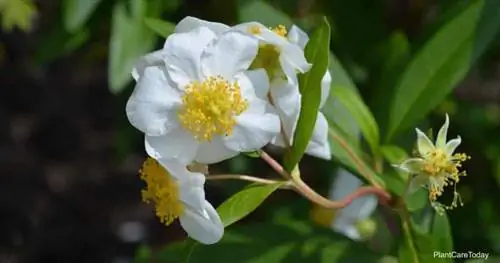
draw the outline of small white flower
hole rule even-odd
[[[425,186],[429,191],[429,199],[434,208],[439,212],[443,212],[443,209],[450,209],[456,206],[460,198],[455,189],[454,193],[454,199],[451,206],[445,206],[436,202],[437,198],[443,193],[445,186],[452,185],[456,185],[459,181],[459,177],[465,175],[465,172],[460,172],[459,169],[462,165],[462,162],[470,158],[470,157],[462,153],[458,153],[454,154],[454,152],[461,142],[460,136],[447,142],[447,134],[449,126],[449,118],[447,114],[445,121],[439,131],[436,139],[435,144],[420,130],[416,128],[417,138],[418,157],[410,158],[401,164],[396,166],[402,170],[414,175],[409,188],[409,193],[412,193],[420,187]]]
[[[145,133],[145,144],[147,153],[155,159],[175,158],[187,165],[193,161],[206,164],[215,163],[235,156],[240,152],[256,150],[267,144],[280,130],[279,118],[267,101],[266,97],[269,87],[268,78],[264,70],[246,71],[256,55],[258,48],[257,40],[240,32],[228,31],[216,36],[214,32],[206,27],[197,27],[191,31],[171,34],[167,39],[163,49],[144,56],[138,63],[132,73],[138,83],[126,106],[127,117],[133,126]]]
[[[212,244],[217,242],[222,238],[224,231],[224,227],[218,214],[214,208],[205,198],[204,186],[205,180],[205,176],[200,173],[194,173],[187,170],[186,166],[174,160],[161,159],[159,162],[149,157],[144,163],[140,172],[140,178],[146,182],[146,187],[142,192],[143,202],[154,204],[156,214],[165,225],[170,225],[174,220],[179,219],[181,225],[188,235],[192,238],[204,244]]]
[[[291,81],[276,79],[271,84],[270,92],[277,110],[280,116],[282,123],[282,127],[291,144],[293,143],[293,137],[299,116],[300,112],[300,106],[301,96],[298,85]],[[308,146],[305,152],[311,155],[328,160],[331,159],[331,153],[330,146],[328,142],[328,123],[323,113],[319,111],[317,117],[312,136]],[[309,39],[306,33],[301,30],[297,26],[293,25],[288,35],[289,42],[296,44],[302,49],[304,49]],[[329,71],[327,71],[324,76],[321,83],[321,96],[319,109],[322,109],[325,104],[329,94],[332,79]],[[279,135],[274,139],[272,143],[284,147],[283,136]]]
[[[337,210],[315,207],[313,213],[313,219],[318,223],[322,225],[331,227],[335,231],[344,235],[353,240],[359,241],[370,237],[375,229],[373,222],[370,218],[377,206],[377,198],[373,195],[365,195],[356,199],[349,205],[341,209]],[[329,196],[330,200],[342,200],[362,186],[363,182],[351,173],[341,168],[336,173],[336,177],[330,189]]]

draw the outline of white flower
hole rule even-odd
[[[459,177],[465,175],[465,172],[460,172],[459,169],[462,165],[462,162],[470,158],[470,157],[462,153],[458,153],[454,154],[454,152],[461,142],[460,136],[447,142],[447,134],[449,126],[449,116],[446,114],[445,122],[439,131],[436,139],[435,144],[420,130],[416,128],[418,155],[416,158],[410,158],[401,164],[396,166],[404,171],[414,175],[410,184],[409,193],[412,193],[420,187],[425,186],[429,191],[429,199],[434,208],[442,213],[442,208],[449,209],[455,207],[460,198],[455,189],[454,193],[454,199],[451,206],[444,206],[436,202],[437,198],[443,193],[445,186],[452,185],[456,185],[459,181]]]
[[[373,195],[365,195],[356,199],[350,204],[344,208],[337,210],[328,209],[320,207],[315,207],[313,211],[313,220],[322,225],[331,227],[335,231],[344,235],[353,240],[362,240],[371,237],[375,229],[373,222],[370,218],[377,206],[377,198]],[[339,169],[330,189],[329,196],[330,200],[341,200],[355,191],[362,186],[362,181],[349,172],[343,169]]]
[[[144,163],[140,172],[140,177],[147,183],[146,187],[142,192],[143,201],[153,204],[155,207],[156,214],[165,225],[170,225],[174,220],[179,219],[181,225],[188,235],[192,238],[204,244],[212,244],[217,242],[222,238],[224,231],[224,227],[218,214],[214,208],[205,198],[204,186],[205,180],[205,176],[200,173],[194,173],[187,170],[186,166],[174,160],[163,159],[159,162],[149,157]]]
[[[257,40],[240,32],[228,31],[216,36],[213,31],[205,27],[198,27],[190,31],[172,34],[168,37],[162,50],[151,53],[140,59],[132,73],[138,83],[126,106],[127,117],[133,126],[146,134],[145,143],[148,154],[156,159],[175,158],[187,165],[193,160],[199,163],[214,163],[233,157],[239,153],[259,149],[268,143],[280,130],[279,118],[272,110],[266,98],[269,87],[268,78],[264,70],[246,71],[257,54],[258,46]]]
[[[258,39],[260,44],[258,57],[253,61],[252,68],[265,68],[271,80],[272,79],[283,77],[283,73],[295,84],[297,80],[296,76],[297,72],[304,73],[308,71],[312,65],[305,60],[303,49],[298,46],[296,42],[291,42],[287,36],[287,31],[285,27],[280,25],[271,30],[258,22],[251,22],[239,24],[232,27],[219,23],[207,21],[188,16],[179,22],[174,32],[186,32],[202,26],[209,28],[214,34],[220,34],[231,29],[234,29],[253,36]]]
[[[277,110],[280,116],[282,123],[282,127],[291,145],[293,142],[293,137],[299,116],[300,112],[300,106],[301,96],[297,82],[275,79],[271,84],[270,92]],[[331,159],[331,153],[330,146],[328,142],[328,123],[323,113],[319,111],[317,117],[312,136],[308,146],[305,152],[311,155],[328,160]],[[304,49],[309,39],[306,33],[301,30],[297,26],[293,25],[288,35],[289,41]],[[319,109],[322,109],[325,104],[329,94],[332,79],[329,71],[327,71],[324,76],[321,83],[321,96]],[[279,134],[271,143],[281,146],[284,146],[283,136]]]

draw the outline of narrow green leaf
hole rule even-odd
[[[398,252],[399,260],[400,262],[411,263],[425,263],[442,262],[442,259],[434,257],[434,252],[436,249],[433,245],[433,240],[424,232],[416,226],[412,220],[409,219],[402,222],[403,234],[403,240],[400,244]]]
[[[90,32],[86,29],[82,29],[72,34],[65,32],[63,28],[57,27],[47,37],[43,39],[38,48],[35,54],[34,59],[36,63],[41,64],[48,63],[55,59],[59,57],[67,54],[77,49],[87,42],[90,37]]]
[[[174,32],[175,26],[176,25],[170,22],[158,19],[152,18],[146,18],[145,20],[145,24],[152,30],[159,35],[165,38],[167,37]]]
[[[441,251],[453,251],[453,247],[452,232],[449,222],[448,216],[445,214],[440,216],[438,213],[434,213],[433,221],[431,227],[431,235],[435,243],[435,249]]]
[[[309,42],[307,44],[304,51],[306,59],[313,65],[310,71],[299,76],[299,88],[301,95],[301,110],[294,135],[293,143],[291,151],[287,157],[286,166],[287,170],[291,171],[300,160],[304,153],[311,138],[316,121],[321,97],[321,81],[328,67],[329,50],[330,42],[330,27],[326,18],[324,18],[323,23],[319,28],[314,31]]]
[[[399,132],[410,127],[423,118],[429,111],[440,103],[464,77],[490,43],[500,27],[500,2],[495,0],[473,0],[468,6],[440,28],[427,42],[414,57],[400,78],[395,90],[394,100],[391,107],[390,118],[386,140],[390,140]]]
[[[335,97],[338,101],[341,104],[351,113],[369,145],[373,153],[378,152],[379,142],[379,130],[376,122],[372,114],[369,109],[365,104],[362,99],[357,92],[352,89],[342,88],[333,89],[331,95]]]
[[[69,32],[73,32],[81,28],[90,17],[97,7],[102,0],[65,0],[63,3],[63,13],[64,25],[65,29]]]
[[[368,177],[362,177],[360,178],[366,181],[368,178],[373,178],[380,186],[384,187],[386,186],[386,182],[372,170],[371,166],[367,164],[364,158],[364,153],[358,148],[348,141],[346,137],[333,123],[329,123],[329,141],[332,152],[333,157],[337,159],[339,162],[358,175],[366,176]]]
[[[132,80],[131,75],[131,71],[136,60],[141,56],[152,50],[156,40],[156,36],[152,31],[148,30],[144,22],[144,18],[149,15],[159,15],[159,8],[158,3],[140,0],[131,0],[130,14],[127,10],[125,2],[119,2],[115,5],[112,16],[112,25],[110,43],[110,53],[108,71],[110,88],[113,93],[118,93]]]
[[[240,220],[255,210],[265,199],[282,185],[282,183],[275,183],[277,184],[261,185],[251,185],[232,196],[217,208],[217,210],[225,227],[226,227]]]

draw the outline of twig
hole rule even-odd
[[[291,177],[285,169],[275,160],[265,152],[263,151],[261,151],[260,155],[261,159],[262,159],[272,167],[275,171],[286,179],[290,179]]]
[[[273,184],[281,182],[285,182],[284,183],[280,188],[287,189],[291,189],[293,188],[291,182],[287,181],[286,182],[277,180],[265,179],[251,176],[247,175],[233,174],[221,174],[219,175],[210,175],[205,178],[208,180],[240,180],[254,182],[262,184]]]

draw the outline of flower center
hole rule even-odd
[[[172,178],[166,169],[161,166],[157,161],[151,158],[147,158],[140,171],[140,178],[145,181],[147,185],[146,188],[141,191],[142,195],[142,200],[146,203],[155,205],[156,214],[160,219],[161,222],[168,226],[183,213],[184,208],[182,204],[179,200],[179,191],[176,183]]]
[[[288,32],[287,31],[286,27],[283,25],[279,25],[273,28],[270,28],[271,30],[277,34],[282,37],[286,37]]]
[[[229,136],[233,131],[233,127],[236,123],[235,117],[239,115],[248,108],[248,102],[242,98],[240,88],[237,83],[231,84],[220,76],[208,78],[202,82],[193,81],[186,87],[185,92],[182,98],[183,106],[178,114],[181,125],[195,137],[198,141],[211,141],[214,135]]]
[[[465,171],[460,172],[458,168],[462,167],[462,162],[471,158],[464,153],[457,153],[449,157],[442,149],[437,149],[430,152],[425,158],[425,162],[422,167],[422,172],[433,178],[430,179],[429,190],[429,199],[432,201],[436,201],[438,197],[442,195],[445,186],[452,185],[456,185],[459,181],[459,177],[466,175]],[[455,202],[451,205],[455,205]]]
[[[280,53],[279,49],[275,46],[270,44],[261,44],[259,48],[258,53],[256,57],[249,68],[253,69],[257,69],[261,68],[265,69],[268,75],[271,80],[276,77],[282,72],[281,67],[279,60]]]

